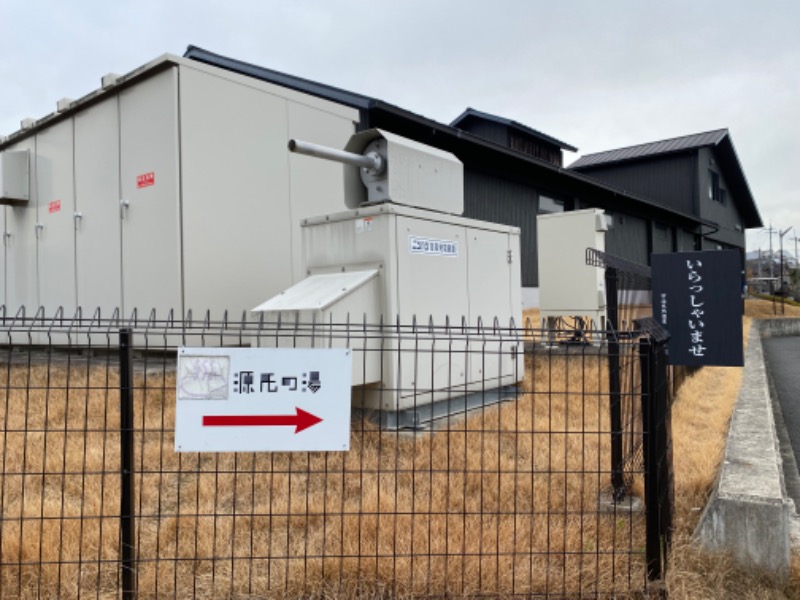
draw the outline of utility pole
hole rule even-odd
[[[793,228],[790,226],[785,230],[781,232],[779,230],[779,237],[781,257],[780,268],[780,286],[779,290],[781,297],[782,310],[782,314],[785,314],[785,310],[784,306],[785,302],[784,293],[784,272],[783,265],[784,267],[783,248],[783,237]]]
[[[774,258],[772,242],[772,235],[776,230],[772,228],[772,224],[770,220],[770,225],[767,229],[767,233],[769,234],[769,249],[770,271],[770,277],[774,279]]]

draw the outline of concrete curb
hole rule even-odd
[[[786,493],[781,456],[761,341],[762,337],[800,334],[800,319],[771,319],[760,321],[754,321],[749,334],[742,385],[731,420],[724,458],[719,478],[696,531],[696,536],[702,545],[712,550],[729,551],[739,563],[768,570],[781,577],[788,577],[791,554],[791,531],[795,505]]]

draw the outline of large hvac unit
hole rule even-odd
[[[359,206],[354,210],[306,219],[302,222],[303,256],[307,278],[254,309],[270,313],[288,328],[313,323],[316,330],[306,343],[317,345],[346,345],[364,353],[354,363],[353,382],[367,387],[353,398],[363,408],[398,413],[410,410],[408,422],[415,424],[424,407],[476,389],[489,390],[515,384],[523,377],[521,341],[509,325],[521,323],[520,245],[518,228],[466,219],[448,211],[463,211],[463,166],[453,155],[377,130],[354,135],[347,147],[348,153],[332,152],[295,142],[289,146],[319,156],[358,164],[366,191],[355,200],[348,194],[347,206]],[[353,323],[348,339],[333,336],[334,324]],[[407,337],[379,334],[397,327],[407,332]],[[372,157],[372,162],[357,162],[363,156]],[[361,322],[367,326],[363,335],[358,333]],[[403,417],[388,421],[403,425]]]

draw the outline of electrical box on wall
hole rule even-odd
[[[29,171],[30,167],[29,155],[28,150],[22,151],[7,151],[0,154],[0,204],[15,205],[27,203],[30,199]]]
[[[595,328],[605,328],[605,313],[606,305],[604,272],[600,268],[586,265],[586,248],[593,248],[602,252],[605,248],[605,233],[608,227],[603,210],[597,209],[582,210],[542,215],[537,216],[537,238],[539,262],[540,315],[543,320],[561,317],[578,317],[592,319]]]

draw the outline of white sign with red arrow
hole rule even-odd
[[[352,357],[350,349],[242,348],[179,348],[176,383],[176,406],[175,449],[179,452],[337,451],[349,450],[351,401]]]

